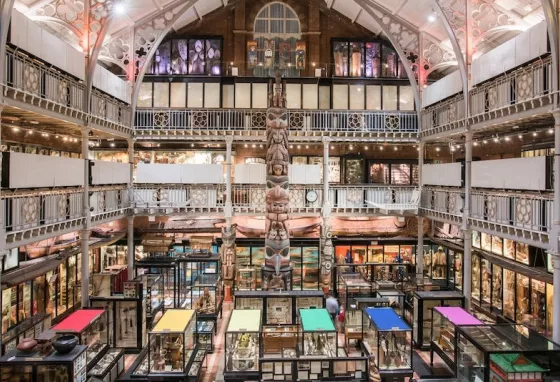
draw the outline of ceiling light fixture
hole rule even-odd
[[[114,8],[115,13],[120,14],[124,14],[126,10],[126,7],[122,1],[116,4]]]
[[[437,17],[435,13],[432,12],[428,17],[428,22],[432,23],[436,21]]]

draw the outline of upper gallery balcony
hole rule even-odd
[[[506,43],[474,60],[472,67],[468,94],[469,112],[467,116],[461,76],[458,71],[452,73],[428,87],[425,91],[423,102],[421,137],[426,138],[437,138],[463,132],[467,125],[473,130],[506,126],[522,125],[530,121],[532,125],[540,125],[553,124],[553,119],[550,113],[554,103],[553,63],[547,44],[546,26],[544,22],[539,24]]]
[[[250,140],[263,141],[266,129],[266,109],[141,109],[136,112],[135,133],[138,139],[163,139],[170,140],[187,138],[205,140],[223,140],[224,135],[232,135],[235,139],[243,141]],[[418,133],[417,113],[412,111],[393,111],[395,112],[356,110],[313,110],[293,109],[288,111],[290,138],[301,141],[320,141],[323,136],[328,136],[338,141],[354,141],[375,142],[379,141],[416,142]]]
[[[131,109],[129,105],[106,93],[94,88],[91,99],[91,106],[89,111],[85,100],[86,94],[86,86],[85,82],[55,67],[37,59],[17,49],[9,49],[4,60],[3,71],[2,92],[9,107],[27,110],[78,125],[84,125],[88,123],[93,128],[112,134],[123,136],[131,135],[131,130],[129,126]]]

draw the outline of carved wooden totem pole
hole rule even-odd
[[[220,247],[221,253],[220,254],[222,266],[222,278],[226,286],[232,286],[235,278],[236,272],[236,266],[235,262],[236,258],[236,244],[235,246],[237,224],[233,224],[222,228],[222,238],[223,242],[221,248]]]
[[[280,73],[276,73],[276,80],[273,90],[269,95],[269,107],[267,111],[267,140],[266,171],[266,208],[265,231],[265,262],[262,272],[263,290],[291,290],[290,253],[290,243],[288,221],[289,217],[288,208],[290,198],[288,170],[289,159],[288,144],[288,126],[285,91],[281,79]]]
[[[328,223],[328,219],[323,219],[323,223],[321,237],[321,244],[322,252],[321,261],[320,282],[322,287],[324,291],[329,291],[331,287],[331,274],[333,265],[334,253],[334,249],[332,241],[332,234],[330,225]]]

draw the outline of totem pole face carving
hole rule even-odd
[[[237,223],[230,226],[232,227],[222,227],[222,237],[223,243],[221,249],[222,275],[223,280],[227,283],[233,282],[235,275],[235,263],[236,255],[235,244]]]
[[[289,250],[290,246],[288,223],[289,215],[289,190],[288,167],[289,163],[288,140],[288,116],[284,88],[280,80],[281,75],[277,74],[274,90],[269,96],[269,107],[267,111],[267,152],[266,156],[267,166],[266,222],[265,227],[265,268],[275,272],[270,281],[277,288],[285,283],[279,281],[281,271],[289,268],[290,264]]]
[[[324,223],[324,226],[322,236],[322,249],[323,251],[321,259],[321,282],[324,288],[330,288],[331,274],[333,263],[333,258],[334,250],[332,241],[331,237],[332,237],[330,226]]]

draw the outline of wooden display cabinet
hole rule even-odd
[[[263,343],[263,350],[265,354],[276,353],[281,353],[282,349],[286,348],[289,349],[296,349],[297,345],[297,326],[265,326],[262,333]]]

